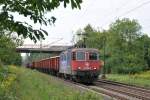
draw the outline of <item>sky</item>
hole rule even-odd
[[[45,37],[47,39],[42,41],[43,45],[45,44],[54,45],[71,45],[72,43],[72,39],[78,29],[82,29],[83,28],[88,24],[90,24],[96,29],[102,30],[103,29],[108,29],[110,24],[119,18],[125,18],[136,19],[142,27],[142,32],[147,33],[150,37],[150,13],[148,13],[150,9],[150,0],[83,0],[83,2],[81,5],[81,9],[74,9],[73,11],[69,5],[67,8],[63,8],[62,4],[59,8],[58,8],[53,11],[46,14],[47,17],[55,16],[57,19],[54,25],[49,26],[45,26],[35,25],[27,19],[22,18],[24,17],[19,17],[19,20],[24,20],[30,22],[33,26],[37,28],[41,27],[47,31],[49,35]],[[26,39],[24,43],[25,44],[33,44],[33,42],[28,39]]]

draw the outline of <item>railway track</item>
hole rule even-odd
[[[136,100],[140,99],[138,100],[150,100],[150,89],[148,89],[141,87],[130,85],[129,85],[122,83],[110,81],[104,80],[99,80],[93,84],[95,84],[95,87],[91,87],[93,86],[90,87],[96,90],[100,90],[98,89],[102,90],[100,91],[106,94],[116,98],[119,99],[130,100],[128,99],[132,100],[134,99],[134,100],[138,99]]]
[[[115,81],[101,80],[96,81],[94,84],[87,85],[89,84],[83,84],[71,81],[72,80],[61,79],[63,78],[53,77],[56,78],[59,80],[63,81],[70,86],[74,87],[72,88],[79,89],[81,91],[90,91],[98,94],[104,96],[102,97],[107,98],[104,100],[150,100],[150,89],[145,88],[137,86],[130,85],[122,83],[114,82]]]

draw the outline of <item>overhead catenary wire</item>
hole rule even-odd
[[[124,8],[128,5],[132,3],[128,1],[129,2],[126,2],[120,5],[120,6],[113,10],[104,15],[105,19],[109,18],[107,19],[109,19],[115,16],[113,15],[116,14],[117,11],[117,13],[124,9],[121,8]],[[101,24],[104,25],[106,23],[108,22],[106,22]],[[137,0],[138,2],[142,0]],[[131,0],[133,1],[135,0]],[[110,7],[110,9],[111,9],[111,8]]]
[[[118,12],[124,9],[121,8],[124,8],[130,4],[131,4],[131,1],[129,2],[130,1],[126,2],[122,4],[114,10],[110,12],[109,12],[104,16],[106,16],[110,17],[109,18],[114,16],[111,16],[115,14],[114,13]],[[140,3],[141,0],[137,0],[135,1]],[[135,0],[131,0],[133,1]],[[105,17],[105,18],[106,18],[107,17]]]
[[[86,14],[88,10],[89,9],[90,9],[95,2],[91,2],[93,3],[89,4],[90,8],[86,7],[88,8],[85,8],[85,9],[81,15],[82,16],[84,17],[80,18],[79,18],[78,22],[81,22],[81,19],[84,19],[85,16],[83,15],[87,15]],[[71,42],[74,46],[76,38],[76,33],[72,35],[74,36],[73,37],[71,41]],[[74,23],[73,26],[74,26],[79,23]],[[82,8],[81,7],[81,9],[82,9]],[[72,32],[73,33],[73,30]]]
[[[150,1],[145,1],[147,2],[144,2],[141,4],[127,11],[119,16],[120,17],[121,17],[130,13],[144,6],[145,5],[150,4]]]
[[[118,16],[112,17],[114,16],[111,16],[111,19],[113,17],[113,21],[114,20],[115,20],[128,14],[134,11],[135,11],[140,8],[144,6],[145,5],[150,4],[150,0],[145,2],[144,2],[133,8],[128,10],[122,14]],[[103,26],[109,23],[108,21],[104,23],[101,25]],[[141,0],[138,1],[140,2]],[[111,14],[113,15],[113,13]],[[110,18],[110,16],[108,17]],[[119,9],[119,8],[118,7],[118,9]],[[121,10],[120,9],[120,11],[121,11]]]

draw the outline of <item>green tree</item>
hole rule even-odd
[[[137,43],[139,48],[140,48],[141,52],[140,54],[143,55],[143,59],[145,60],[145,64],[146,63],[148,68],[150,69],[150,37],[146,36],[148,35],[144,35],[142,36],[138,39],[137,40],[136,42],[139,42]]]
[[[139,72],[146,69],[150,64],[150,55],[150,49],[149,44],[150,39],[149,37],[144,35],[141,31],[141,27],[137,20],[131,20],[127,18],[123,18],[125,19],[119,19],[115,21],[115,22],[111,24],[109,29],[107,30],[100,31],[95,29],[90,25],[87,25],[84,29],[80,31],[80,33],[84,33],[86,37],[86,43],[87,47],[98,48],[100,51],[100,55],[102,60],[106,59],[106,72],[111,73],[111,72],[118,73],[134,73]],[[80,39],[83,40],[83,38]]]
[[[116,69],[117,72],[122,73],[134,73],[139,71],[145,68],[146,66],[145,62],[143,58],[143,53],[142,55],[141,50],[138,45],[139,45],[136,41],[143,35],[141,31],[141,27],[139,23],[135,20],[131,20],[127,18],[121,20],[119,19],[115,22],[110,25],[109,34],[110,34],[109,37],[108,45],[111,49],[112,55],[110,59],[108,61],[111,67],[113,65],[115,68],[112,69]]]
[[[48,18],[45,17],[45,13],[50,12],[56,8],[58,7],[63,3],[65,8],[68,4],[71,4],[72,9],[76,8],[80,8],[80,4],[82,3],[82,0],[0,0],[0,20],[0,29],[7,31],[9,31],[9,33],[17,33],[19,37],[20,35],[24,37],[24,38],[28,38],[29,37],[30,39],[35,41],[35,42],[40,39],[44,39],[45,34],[48,35],[48,34],[45,30],[41,29],[35,30],[29,23],[25,22],[15,21],[14,18],[13,14],[16,13],[25,17],[31,18],[29,19],[35,23],[35,24],[38,23],[42,25],[50,25],[55,22],[56,18],[53,16],[52,16]]]
[[[3,34],[4,35],[0,35],[0,59],[2,62],[2,63],[6,65],[11,64],[20,65],[21,63],[21,55],[17,53],[16,52],[16,45],[14,41],[9,37],[7,37],[7,36]]]
[[[85,38],[85,43],[86,47],[91,48],[93,48],[102,49],[103,45],[103,39],[104,35],[103,32],[100,32],[96,30],[89,24],[82,30],[79,30],[75,33],[79,36],[77,38],[78,42],[76,43],[79,45],[83,44]],[[81,34],[79,35],[77,34]]]
[[[100,35],[98,31],[93,28],[89,23],[83,30],[86,35],[86,43],[87,47],[92,48],[96,48],[100,49],[101,46],[99,46],[100,44],[99,45],[100,40],[99,42],[100,38],[99,40],[100,36],[98,35]],[[94,44],[93,45],[93,43],[94,43]]]

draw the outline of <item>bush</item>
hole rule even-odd
[[[140,73],[140,72],[145,70],[144,67],[137,67],[133,66],[135,67],[118,67],[115,69],[118,74],[131,74]]]
[[[2,67],[4,66],[0,67],[0,100],[16,100],[18,99],[14,96],[13,92],[10,91],[12,87],[11,87],[13,83],[16,78],[17,77],[13,74],[9,72],[9,70],[8,66]]]
[[[0,69],[2,67],[2,63],[0,58]]]

